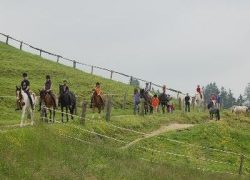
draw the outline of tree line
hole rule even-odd
[[[233,106],[234,105],[243,105],[250,106],[250,83],[248,83],[248,84],[243,95],[241,93],[238,98],[235,98],[231,89],[227,89],[222,86],[220,90],[215,82],[213,82],[208,84],[204,87],[204,94],[206,101],[209,101],[211,95],[220,95],[224,108],[229,108]]]

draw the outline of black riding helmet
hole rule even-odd
[[[27,77],[27,73],[23,73],[22,75],[23,77]]]
[[[50,79],[50,75],[46,75],[46,79]]]
[[[99,86],[101,84],[98,82],[97,81],[96,86]]]

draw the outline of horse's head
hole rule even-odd
[[[23,99],[22,91],[21,87],[17,86],[16,87],[16,100],[18,108],[21,109],[21,108],[24,104]]]
[[[21,99],[22,97],[21,91],[21,87],[17,86],[16,87],[16,97],[17,99]]]
[[[207,107],[209,110],[214,108],[214,106],[213,102],[210,102]]]
[[[63,85],[59,84],[59,93],[60,95],[63,94]]]
[[[38,89],[39,91],[40,99],[44,100],[43,99],[45,98],[46,94],[45,90],[42,90]]]
[[[144,89],[140,89],[140,94],[141,96],[145,94],[145,90]]]

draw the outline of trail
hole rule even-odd
[[[122,147],[122,149],[126,149],[132,146],[140,141],[144,140],[145,139],[160,135],[160,134],[171,131],[178,130],[186,129],[190,127],[192,127],[195,125],[193,124],[183,124],[173,123],[175,124],[171,124],[167,126],[164,126],[166,125],[160,127],[160,128],[148,134],[146,134],[142,137],[135,140]]]

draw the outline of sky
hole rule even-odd
[[[216,82],[219,87],[223,86],[227,89],[231,89],[236,96],[242,93],[250,80],[249,76],[250,60],[250,0],[244,0],[122,0],[39,0],[0,0],[0,32],[8,34],[16,38],[27,42],[37,47],[86,63],[104,67],[160,84],[166,84],[167,87],[194,94],[197,84],[204,86],[211,82]]]

